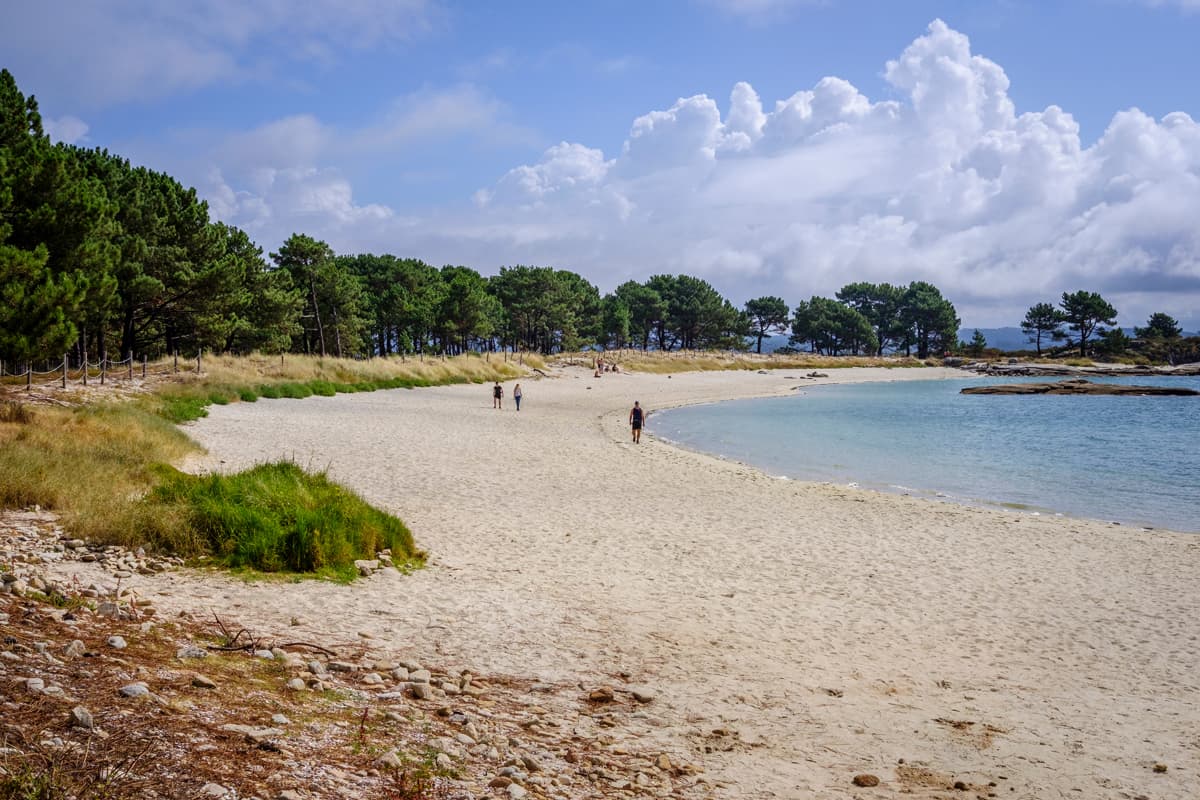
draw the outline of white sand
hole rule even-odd
[[[219,578],[176,578],[159,606],[212,606],[248,622],[281,629],[301,617],[295,636],[345,642],[366,631],[381,648],[417,654],[432,663],[588,686],[629,680],[656,688],[653,736],[699,763],[729,797],[986,796],[1029,798],[1179,798],[1200,796],[1200,536],[966,507],[842,487],[777,480],[748,467],[677,449],[655,440],[653,415],[641,445],[630,444],[626,418],[633,399],[652,410],[683,403],[792,392],[802,372],[592,376],[571,370],[548,380],[523,380],[524,409],[492,410],[489,386],[465,386],[219,406],[190,430],[211,454],[193,466],[238,469],[282,457],[321,470],[404,519],[433,558],[428,568],[410,576],[379,576],[355,586],[246,584]],[[835,381],[945,377],[943,370],[833,370]],[[874,772],[884,783],[874,790],[851,787],[851,776]],[[955,779],[973,786],[967,794],[943,791]]]

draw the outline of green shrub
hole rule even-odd
[[[334,396],[337,392],[336,386],[332,382],[324,380],[313,380],[306,383],[313,395],[330,397]]]
[[[246,567],[269,572],[331,573],[347,579],[353,576],[355,559],[372,559],[380,549],[391,549],[395,562],[419,562],[424,556],[415,549],[411,534],[399,519],[372,507],[354,493],[329,481],[325,474],[308,474],[290,462],[262,465],[234,475],[193,476],[167,468],[162,471],[163,480],[143,501],[154,512],[184,519],[196,542],[204,543],[205,549],[226,567]]]
[[[279,397],[283,398],[298,399],[302,399],[312,396],[313,392],[307,383],[291,382],[286,382],[278,385]]]
[[[259,396],[253,389],[245,387],[239,389],[238,392],[239,399],[243,402],[256,402]]]

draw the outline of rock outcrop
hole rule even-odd
[[[1184,387],[1160,386],[1145,386],[1109,383],[1097,383],[1082,379],[1075,379],[1055,382],[1006,384],[995,384],[962,388],[961,394],[1037,395],[1126,395],[1145,396],[1149,395],[1190,396],[1200,395],[1200,391]]]

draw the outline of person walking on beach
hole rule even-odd
[[[499,381],[496,381],[493,388],[493,405],[494,409],[500,409],[502,406],[503,389]]]
[[[516,409],[519,413],[520,410],[522,395],[523,397],[521,387],[519,383],[517,383],[514,388],[513,393],[513,398],[515,403]]]
[[[635,444],[640,442],[640,436],[645,420],[645,412],[640,406],[639,402],[636,400],[630,412],[629,420],[632,430],[632,440]]]

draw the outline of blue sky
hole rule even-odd
[[[579,271],[606,292],[626,279],[679,271],[704,277],[737,303],[768,292],[794,303],[854,280],[932,280],[956,304],[966,326],[1015,325],[1028,306],[1080,288],[1103,292],[1130,325],[1161,309],[1200,329],[1200,50],[1200,0],[964,0],[957,2],[914,0],[675,0],[671,2],[503,3],[403,0],[113,2],[50,2],[7,9],[0,33],[0,62],[36,97],[55,139],[110,149],[196,186],[216,217],[245,228],[268,252],[296,230],[326,239],[338,252],[389,252],[494,272],[503,264],[546,264]]]

